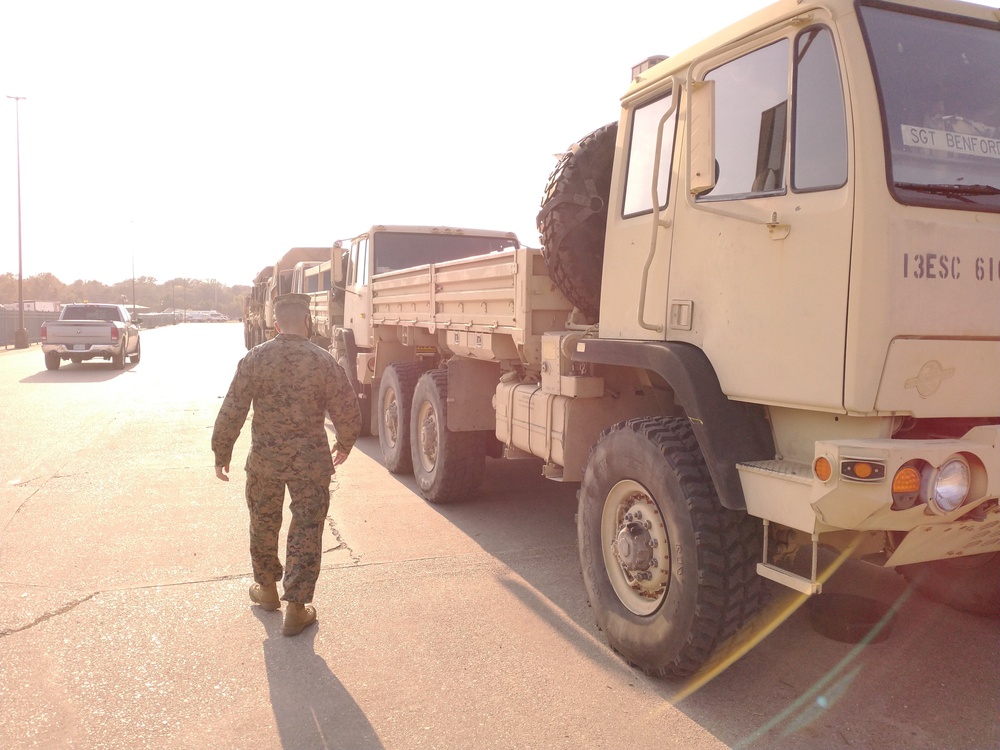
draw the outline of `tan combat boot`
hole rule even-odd
[[[280,605],[280,601],[275,583],[272,583],[268,586],[264,586],[258,583],[254,583],[249,590],[249,595],[252,602],[259,605],[265,610],[272,611],[279,609]]]
[[[316,622],[317,616],[315,608],[310,604],[305,604],[289,602],[286,608],[282,631],[283,636],[293,636],[299,634],[308,626]]]

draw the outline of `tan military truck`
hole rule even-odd
[[[261,270],[254,279],[250,295],[244,302],[244,314],[245,345],[249,349],[256,345],[272,338],[276,335],[274,323],[273,302],[278,295],[292,292],[294,276],[298,267],[300,275],[304,267],[298,264],[316,265],[330,258],[330,247],[296,247],[289,250],[276,263]]]
[[[376,379],[389,365],[413,361],[417,366],[429,361],[434,350],[409,346],[395,347],[397,334],[405,333],[406,324],[398,327],[376,323],[373,314],[375,298],[382,293],[373,289],[373,279],[384,277],[391,286],[394,272],[425,264],[435,264],[476,255],[492,253],[520,246],[514,233],[496,231],[443,227],[396,225],[376,225],[350,240],[346,265],[334,264],[334,285],[343,287],[345,294],[342,326],[334,326],[330,350],[345,369],[358,396],[363,420],[362,435],[379,433],[393,439],[399,425],[408,423],[408,415],[400,412],[396,405],[388,407],[393,415],[400,414],[387,433],[381,431],[385,418],[384,412],[378,412],[378,383]],[[408,462],[407,438],[401,438],[399,453],[403,462]],[[380,355],[380,369],[376,369],[376,352]]]
[[[265,301],[267,297],[267,287],[273,274],[274,266],[268,264],[254,278],[251,284],[251,290],[244,300],[244,325],[245,345],[248,350],[267,340],[266,334]]]
[[[346,332],[364,345],[349,351],[357,379],[370,378],[385,463],[394,471],[413,471],[427,500],[441,502],[470,498],[486,455],[539,456],[551,478],[580,483],[578,522],[580,559],[587,596],[612,648],[649,673],[689,674],[759,609],[763,577],[810,595],[821,590],[817,553],[827,547],[901,572],[926,594],[970,612],[1000,615],[1000,76],[1000,12],[949,0],[783,0],[678,55],[636,67],[616,124],[599,129],[569,148],[550,177],[538,217],[543,253],[519,249],[381,274],[365,248],[351,247]]]
[[[293,274],[292,289],[296,293],[307,294],[310,298],[310,308],[312,331],[311,339],[318,345],[327,349],[331,347],[334,331],[343,325],[344,313],[344,289],[343,282],[346,259],[346,252],[338,239],[327,252],[327,259],[323,261],[308,261],[297,264]],[[334,264],[338,267],[335,273]]]

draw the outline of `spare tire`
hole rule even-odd
[[[589,318],[596,320],[599,312],[605,235],[607,222],[611,177],[618,123],[611,123],[592,132],[570,148],[550,174],[536,221],[543,245],[543,254],[551,279],[567,298]]]

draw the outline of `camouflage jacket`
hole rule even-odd
[[[334,447],[347,454],[353,446],[362,427],[358,403],[344,370],[328,352],[298,335],[280,334],[275,338],[255,347],[241,360],[216,420],[212,437],[212,447],[217,467],[230,463],[233,449],[252,403],[251,447],[245,468],[285,476],[329,476],[334,470],[324,423],[327,412],[334,425],[337,440]]]

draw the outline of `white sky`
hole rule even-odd
[[[451,225],[515,231],[525,244],[538,245],[534,217],[555,155],[591,130],[618,118],[618,100],[629,83],[631,66],[654,54],[675,54],[707,35],[768,4],[767,0],[714,0],[621,4],[580,0],[507,0],[487,5],[468,0],[284,2],[213,0],[46,1],[0,0],[0,96],[20,95],[20,143],[24,277],[50,271],[66,284],[80,278],[112,283],[132,276],[189,277],[242,285],[294,245],[327,245],[379,223]],[[14,101],[0,97],[0,272],[17,272],[17,181]]]

